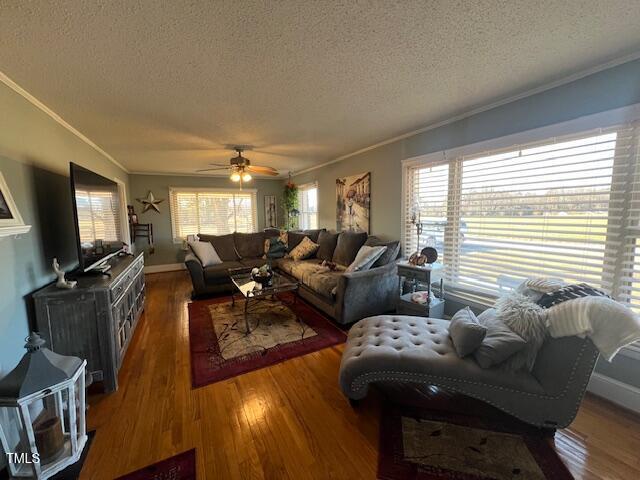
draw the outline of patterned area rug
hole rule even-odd
[[[446,479],[467,480],[547,480],[569,480],[573,478],[545,437],[537,429],[514,422],[497,422],[495,418],[475,417],[448,412],[403,406],[386,406],[381,419],[380,448],[378,478],[385,480],[407,479],[424,480],[442,480]]]
[[[187,451],[120,477],[115,480],[196,480],[195,448]]]
[[[250,334],[245,335],[244,312],[244,300],[236,300],[235,307],[228,298],[192,302],[189,306],[189,325],[192,377],[192,387],[196,388],[281,362],[288,359],[310,353],[345,341],[346,335],[315,309],[300,299],[294,300],[293,294],[287,293],[280,296],[281,300],[262,300],[251,305],[249,314]]]

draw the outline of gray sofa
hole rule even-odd
[[[299,261],[288,258],[269,260],[263,257],[265,240],[279,235],[277,229],[249,234],[238,233],[220,236],[199,235],[201,241],[210,241],[221,258],[222,264],[204,268],[193,252],[186,255],[185,262],[193,283],[194,297],[199,297],[232,292],[233,288],[228,275],[229,268],[260,266],[270,261],[274,269],[300,282],[299,295],[339,323],[349,324],[368,316],[380,314],[393,310],[398,296],[398,282],[396,262],[399,255],[399,242],[382,242],[378,238],[362,233],[335,233],[319,230],[289,232],[289,250],[293,249],[305,236],[320,244],[318,252],[311,258]],[[370,270],[346,273],[343,271],[352,261],[363,244],[374,245],[387,244],[387,251]],[[324,259],[338,263],[338,270],[331,271],[321,265]]]
[[[508,372],[500,368],[483,369],[470,357],[460,358],[456,353],[450,339],[447,320],[409,316],[381,315],[361,320],[350,329],[341,364],[339,377],[342,390],[349,399],[358,400],[366,396],[370,384],[385,382],[403,382],[428,386],[432,385],[455,391],[484,401],[528,423],[547,429],[563,428],[569,425],[576,415],[598,356],[598,351],[588,338],[569,337],[546,340],[538,354],[532,371]]]

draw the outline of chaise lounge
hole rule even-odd
[[[359,400],[367,396],[369,385],[381,382],[402,382],[437,386],[480,399],[532,425],[549,429],[564,428],[572,422],[576,415],[598,356],[598,351],[590,340],[573,336],[546,340],[538,354],[533,370],[529,372],[510,373],[498,368],[482,369],[472,358],[458,358],[451,341],[446,320],[408,316],[382,315],[364,319],[351,328],[341,363],[339,379],[342,391],[350,400]]]

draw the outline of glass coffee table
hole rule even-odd
[[[245,334],[251,334],[251,329],[249,323],[248,316],[251,312],[251,306],[257,302],[267,299],[272,300],[276,299],[285,304],[283,300],[277,297],[278,294],[288,292],[294,292],[293,303],[296,302],[299,283],[284,276],[274,271],[270,285],[263,286],[251,278],[251,268],[238,268],[234,269],[229,269],[229,275],[235,287],[232,297],[232,306],[235,306],[235,298],[238,293],[244,298],[244,312]]]

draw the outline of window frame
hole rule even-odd
[[[173,199],[175,194],[180,193],[206,193],[243,194],[251,194],[252,210],[252,217],[253,231],[258,231],[257,198],[257,189],[249,189],[243,188],[242,190],[231,188],[201,187],[183,187],[169,186],[169,204],[172,233],[172,240],[174,244],[183,244],[186,238],[177,237],[177,226],[175,213],[173,207]]]
[[[404,249],[408,242],[407,224],[413,199],[409,196],[411,169],[442,164],[457,165],[461,168],[464,157],[476,157],[486,153],[494,153],[498,150],[512,150],[535,143],[552,143],[556,138],[583,134],[587,137],[591,132],[616,126],[624,127],[640,120],[640,104],[633,105],[531,130],[432,153],[409,158],[402,161],[401,220],[401,244]],[[482,308],[490,307],[497,296],[486,294],[479,295],[471,289],[462,288],[449,284],[447,295],[469,304]],[[629,227],[628,219],[621,220],[619,236],[628,238],[632,236],[640,240],[640,228]],[[603,277],[612,264],[611,253],[615,253],[614,260],[623,257],[623,251],[621,247],[614,252],[605,250],[605,259],[603,259]],[[640,345],[634,344],[622,350],[625,355],[640,359]],[[612,195],[620,195],[626,187],[612,185]],[[619,298],[621,293],[616,284],[610,284],[614,298]],[[632,160],[636,157],[636,173],[640,168],[640,151]],[[462,187],[462,177],[460,173],[458,187]],[[405,258],[412,253],[404,251]],[[448,214],[447,221],[451,220]]]
[[[318,229],[319,227],[318,209],[314,212],[308,211],[306,212],[302,210],[302,196],[304,193],[314,189],[316,190],[316,205],[318,205],[318,182],[312,182],[304,184],[298,186],[298,203],[299,207],[298,226],[301,229]],[[302,227],[302,218],[304,214],[314,214],[315,212],[316,218],[316,225],[314,226]]]

